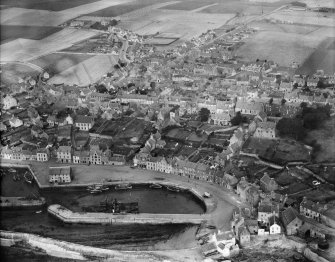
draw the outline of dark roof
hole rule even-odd
[[[288,208],[282,212],[281,217],[282,217],[282,221],[285,226],[285,227],[291,223],[294,219],[298,217],[299,214],[298,211],[291,207]]]

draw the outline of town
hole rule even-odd
[[[71,185],[74,179],[71,169],[77,166],[119,166],[151,171],[215,185],[240,200],[241,205],[234,208],[230,223],[230,231],[224,231],[202,228],[197,235],[199,248],[204,258],[220,259],[236,257],[242,251],[262,241],[272,241],[285,238],[288,244],[303,252],[310,259],[317,254],[331,260],[335,255],[329,247],[335,243],[335,157],[325,155],[318,137],[313,138],[312,132],[320,129],[335,118],[335,75],[326,74],[323,70],[316,69],[313,75],[296,74],[299,64],[294,63],[289,67],[282,66],[274,61],[261,60],[249,61],[241,60],[235,53],[242,41],[258,30],[248,26],[226,26],[216,30],[210,30],[173,48],[158,48],[156,35],[144,37],[118,27],[116,20],[91,21],[86,18],[67,22],[63,27],[90,28],[101,31],[98,38],[80,43],[80,47],[91,53],[111,53],[119,57],[113,69],[95,83],[84,86],[51,82],[53,72],[44,71],[37,75],[28,76],[11,85],[1,83],[1,163],[35,165],[49,169],[45,171],[50,186]]]

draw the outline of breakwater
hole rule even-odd
[[[91,212],[93,213],[83,212],[72,212],[71,210],[67,209],[60,205],[57,204],[48,206],[48,212],[59,219],[63,222],[73,224],[73,223],[88,224],[172,224],[180,224],[184,223],[191,224],[201,224],[209,218],[207,214],[151,214],[147,213],[135,214],[123,214],[103,213]]]
[[[42,197],[37,199],[32,199],[21,197],[2,197],[1,195],[0,200],[0,207],[38,207],[42,206],[46,203],[45,198]]]

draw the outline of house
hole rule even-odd
[[[111,155],[111,151],[108,149],[104,150],[100,149],[99,145],[91,145],[90,150],[90,163],[93,164],[108,164]]]
[[[246,115],[251,115],[255,116],[259,114],[261,112],[265,110],[263,110],[263,106],[261,103],[252,101],[250,102],[243,99],[238,99],[235,106],[235,112],[241,112],[241,114]]]
[[[314,201],[308,200],[305,196],[300,204],[300,214],[313,219],[319,222],[321,222],[321,217],[325,210],[327,210],[327,206],[317,203],[312,202]]]
[[[299,229],[302,225],[303,222],[299,215],[298,211],[291,207],[289,207],[281,213],[281,220],[286,230],[286,234],[288,235],[292,235],[297,234]]]
[[[244,246],[250,243],[250,233],[246,226],[242,227],[241,226],[238,230],[238,236],[239,242],[241,246]]]
[[[236,244],[236,240],[232,231],[228,231],[222,232],[219,231],[216,235],[215,233],[213,237],[214,242],[218,245],[222,243],[222,244],[226,245],[233,246]]]
[[[257,234],[259,228],[258,223],[259,222],[255,219],[246,219],[245,218],[244,223],[251,235],[252,234]]]
[[[59,146],[59,147],[56,152],[57,154],[57,162],[66,163],[71,163],[72,161],[72,151],[71,146]]]
[[[253,206],[255,206],[258,204],[260,196],[259,193],[259,189],[256,185],[249,183],[245,180],[245,177],[242,177],[240,181],[237,185],[237,188],[236,193],[240,196],[241,200],[248,203]]]
[[[114,155],[110,157],[109,160],[108,164],[111,165],[125,165],[126,161],[126,160],[124,155],[114,154],[112,154]]]
[[[216,125],[226,126],[230,125],[231,117],[228,113],[223,113],[217,114],[217,113],[211,116],[212,121],[213,119],[214,125]]]
[[[71,183],[71,167],[69,166],[63,166],[59,167],[49,167],[49,183]]]
[[[3,109],[6,110],[7,110],[13,107],[17,106],[17,100],[13,97],[9,95],[7,95],[2,99]]]
[[[268,174],[266,173],[265,172],[263,176],[260,180],[260,185],[261,189],[265,192],[270,192],[274,191],[278,189],[278,185],[274,179],[275,178],[270,178]]]
[[[269,218],[269,229],[270,235],[275,234],[280,234],[281,232],[281,228],[279,218],[277,216],[273,216]]]
[[[268,200],[263,200],[259,203],[258,210],[258,216],[257,220],[262,223],[268,225],[269,223],[269,218],[273,216],[275,216],[279,217],[279,204],[273,202]]]
[[[15,128],[19,127],[23,125],[23,121],[16,117],[12,116],[11,120],[10,118],[9,121],[10,126]]]
[[[88,164],[90,161],[90,152],[86,150],[81,150],[83,151],[74,151],[73,156],[73,163],[80,164]]]
[[[47,122],[50,128],[51,127],[52,127],[56,124],[58,124],[57,119],[55,115],[50,115],[49,117],[48,115]]]
[[[267,121],[268,122],[258,122],[257,125],[256,129],[253,135],[254,137],[261,138],[274,139],[276,136],[276,123]]]
[[[49,160],[49,153],[47,149],[43,148],[39,149],[38,148],[36,152],[37,160],[38,161],[44,162]]]
[[[205,255],[203,256],[208,256],[216,254],[218,254],[217,247],[217,246],[214,242],[211,242],[207,243],[201,246],[201,252]]]
[[[75,126],[79,128],[79,129],[84,131],[88,131],[93,127],[94,123],[94,118],[91,116],[77,115],[75,122]]]

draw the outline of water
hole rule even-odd
[[[12,174],[5,172],[8,174],[2,177],[1,186],[1,196],[18,196],[39,195],[45,197],[48,205],[42,208],[13,209],[1,210],[1,220],[0,225],[1,229],[20,232],[34,233],[39,235],[86,245],[115,249],[123,249],[127,250],[132,249],[147,249],[158,241],[163,241],[168,239],[172,236],[185,230],[192,225],[181,224],[177,225],[68,225],[61,222],[47,213],[47,206],[51,204],[61,204],[74,211],[82,211],[82,207],[99,205],[101,201],[105,200],[107,196],[111,199],[115,198],[121,202],[139,202],[139,212],[144,213],[192,213],[199,214],[205,211],[203,206],[191,193],[185,192],[174,192],[163,189],[152,189],[145,185],[133,186],[132,190],[116,190],[113,188],[98,195],[92,195],[84,188],[58,188],[38,189],[37,184],[28,184],[22,179],[19,181],[13,181]],[[23,169],[17,169],[18,173],[22,174],[27,170]],[[36,213],[37,210],[42,210],[42,213]]]

